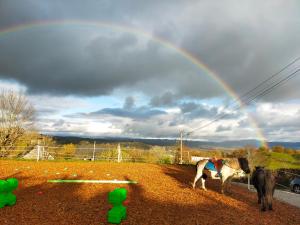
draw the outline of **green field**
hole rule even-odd
[[[265,167],[273,170],[282,169],[300,169],[300,154],[292,154],[273,152],[257,152],[251,156],[250,159],[250,163],[253,169],[254,167],[255,166],[265,166]]]
[[[267,166],[271,169],[277,169],[281,168],[292,169],[300,169],[300,163],[299,154],[292,155],[284,153],[281,153],[274,152],[270,153],[270,160]]]

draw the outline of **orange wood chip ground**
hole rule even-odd
[[[198,224],[229,225],[248,225],[252,224],[259,225],[300,225],[300,209],[277,201],[274,204],[274,211],[261,212],[257,203],[256,194],[248,192],[245,188],[232,185],[230,194],[223,195],[219,193],[219,181],[207,181],[207,192],[200,189],[192,190],[191,183],[196,172],[195,167],[191,166],[145,164],[140,163],[74,162],[33,162],[6,160],[0,160],[0,179],[6,179],[12,177],[19,179],[19,186],[15,193],[17,197],[17,202],[15,206],[0,209],[0,225],[71,225],[75,224],[82,225],[92,225],[107,224],[106,219],[107,212],[111,207],[108,202],[108,193],[119,186],[128,189],[128,200],[126,201],[128,218],[120,224],[135,225],[194,225]],[[59,183],[47,183],[47,179],[59,179],[132,180],[138,181],[138,185],[116,184],[81,184]]]

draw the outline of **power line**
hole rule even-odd
[[[266,90],[265,90],[261,93],[259,95],[255,96],[253,100],[250,101],[254,101],[258,98],[260,98],[270,93],[272,90],[273,89],[281,85],[282,85],[293,78],[294,77],[295,77],[300,70],[300,69],[297,69],[296,71],[286,77],[275,84]]]
[[[277,82],[281,80],[280,79],[276,79],[278,80],[275,80],[268,84],[263,88],[257,92],[254,93],[249,96],[245,99],[241,99],[242,103],[247,104],[247,101],[248,103],[250,99],[250,102],[252,98],[253,99],[259,92],[261,93],[273,86],[273,85],[279,83]],[[289,73],[291,73],[290,71]]]
[[[253,101],[257,100],[257,99],[262,97],[268,94],[275,88],[285,83],[289,80],[293,78],[300,70],[300,69],[298,69],[287,77],[286,77],[270,87],[262,92],[258,94],[252,98],[246,103],[244,104],[248,104]],[[195,131],[198,130],[202,129],[225,117],[228,115],[226,114],[224,114],[220,116],[209,122],[209,123],[202,126],[191,131],[186,134],[189,135]],[[237,106],[237,107],[232,110],[235,110],[242,108],[240,107],[242,106]]]
[[[269,77],[261,82],[256,86],[239,97],[239,99],[224,107],[226,108],[223,109],[227,109],[231,106],[237,104],[239,104],[239,101],[244,102],[246,101],[255,95],[256,95],[256,93],[252,94],[253,95],[247,96],[250,94],[254,91],[256,90],[264,84],[266,84],[266,83],[279,75],[285,70],[300,60],[300,57],[298,57],[288,64],[281,69],[277,72],[273,74]],[[271,85],[275,82],[273,80],[273,83],[269,84],[266,85]],[[262,88],[265,89],[266,87]],[[247,97],[246,98],[246,99],[243,98]]]
[[[249,103],[258,99],[268,94],[275,88],[285,83],[289,80],[293,78],[300,70],[299,68],[298,70],[297,70],[283,79],[278,82],[265,90],[262,92],[258,94],[245,103],[245,104],[249,104]],[[198,130],[202,129],[225,117],[228,115],[226,114],[224,114],[218,117],[206,124],[187,133],[187,135],[189,135],[195,131]],[[232,110],[235,110],[242,108],[240,107],[242,106],[237,106],[237,107]]]
[[[297,70],[290,74],[286,77],[278,81],[273,82],[266,87],[259,91],[259,93],[255,93],[250,96],[246,98],[246,102],[243,103],[245,104],[249,104],[249,103],[258,99],[268,94],[275,88],[285,83],[294,77],[300,70],[300,69],[297,69]],[[273,74],[268,78],[249,91],[242,95],[242,97],[244,97],[248,95],[252,92],[260,87],[264,84],[280,74],[282,72],[295,63],[300,60],[300,57],[298,57],[279,71],[277,73]],[[203,129],[203,128],[208,126],[221,119],[227,116],[227,114],[223,114],[223,115],[217,117],[208,123],[185,134],[189,135],[197,130]],[[241,106],[238,106],[233,109],[234,110],[241,108]],[[237,100],[234,102],[238,102]]]
[[[255,87],[242,95],[240,98],[241,99],[251,93],[255,90],[257,89],[267,82],[280,74],[289,67],[294,64],[298,61],[300,60],[300,57],[297,58],[277,72],[271,75],[271,76],[260,83]]]

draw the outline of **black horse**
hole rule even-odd
[[[271,171],[264,168],[264,167],[256,166],[252,176],[252,182],[257,191],[258,199],[258,204],[261,204],[261,209],[262,211],[266,211],[266,209],[272,210],[273,208],[272,204],[275,187],[275,178]]]

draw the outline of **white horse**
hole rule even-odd
[[[206,190],[205,184],[205,180],[209,177],[213,179],[220,179],[221,181],[221,192],[224,193],[225,188],[229,185],[232,178],[235,177],[243,177],[246,175],[244,174],[249,174],[250,172],[248,161],[246,158],[237,158],[239,159],[233,158],[235,159],[225,159],[224,162],[225,162],[220,170],[220,172],[219,177],[217,171],[208,170],[205,166],[209,161],[209,159],[205,159],[201,160],[197,163],[197,173],[194,179],[193,186],[194,190],[198,180],[201,178],[202,186],[203,189]]]

